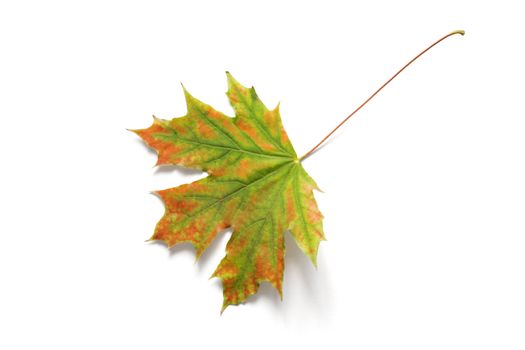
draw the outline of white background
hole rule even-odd
[[[265,1],[236,1],[32,1],[2,1],[0,7],[0,149],[1,163],[0,200],[0,348],[5,349],[291,349],[525,349],[525,138],[523,14],[519,1],[362,1]],[[219,281],[208,279],[223,255],[229,234],[222,234],[196,265],[192,248],[184,246],[168,251],[162,244],[145,243],[163,212],[162,203],[148,192],[174,186],[205,176],[197,172],[152,168],[156,157],[127,128],[149,127],[152,113],[164,119],[184,115],[185,109],[180,81],[198,98],[231,115],[225,94],[227,69],[244,85],[254,85],[269,108],[280,102],[283,121],[298,154],[305,153],[396,70],[431,42],[455,29],[466,29],[466,36],[453,36],[422,57],[344,126],[328,144],[303,164],[324,191],[317,194],[328,241],[321,244],[317,271],[288,238],[283,303],[267,284],[246,305],[229,308],[220,316],[222,293]]]

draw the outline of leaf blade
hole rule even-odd
[[[220,232],[231,227],[233,232],[226,248],[226,254],[211,277],[221,278],[224,291],[223,311],[227,306],[241,304],[257,291],[261,282],[266,281],[276,288],[282,299],[282,283],[284,271],[284,233],[289,230],[301,249],[315,265],[318,245],[324,238],[322,226],[322,216],[317,207],[312,191],[318,188],[302,166],[283,127],[278,107],[271,111],[266,108],[253,89],[242,86],[228,72],[228,97],[236,115],[231,118],[196,99],[184,89],[188,112],[185,116],[168,120],[154,118],[153,124],[148,128],[133,131],[158,153],[157,165],[174,164],[203,170],[208,173],[207,177],[192,183],[155,192],[164,202],[165,213],[156,226],[152,239],[164,241],[170,247],[185,242],[193,243],[198,259]]]

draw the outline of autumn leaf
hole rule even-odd
[[[266,281],[272,284],[282,297],[282,287],[285,250],[284,233],[289,230],[300,248],[315,265],[319,244],[324,238],[321,215],[312,192],[319,188],[300,163],[309,156],[341,126],[364,106],[398,75],[423,54],[445,39],[456,34],[464,35],[464,31],[458,30],[445,35],[422,51],[400,69],[309,151],[299,159],[283,127],[278,107],[269,111],[258,97],[254,89],[241,86],[228,72],[228,98],[235,112],[235,117],[231,118],[196,99],[184,89],[188,113],[183,117],[166,120],[154,118],[153,124],[148,129],[134,130],[146,143],[158,153],[158,165],[177,165],[201,170],[209,174],[204,179],[177,187],[156,192],[164,202],[165,213],[158,223],[151,239],[163,241],[170,247],[186,241],[194,245],[198,259],[221,230],[231,227],[233,232],[226,248],[226,254],[212,276],[222,279],[224,300],[222,311],[229,305],[236,305],[243,302],[257,291],[261,282]]]
[[[245,88],[227,72],[228,84],[227,96],[235,112],[235,118],[229,117],[193,97],[184,89],[188,113],[184,117],[165,120],[155,118],[150,128],[135,131],[146,143],[158,153],[158,165],[178,165],[207,172],[209,176],[192,183],[156,192],[164,202],[165,214],[158,223],[151,239],[164,241],[170,247],[187,241],[195,246],[197,258],[203,253],[221,230],[232,227],[232,235],[226,247],[226,255],[212,275],[222,280],[224,297],[223,310],[229,305],[242,303],[259,288],[260,282],[267,281],[273,285],[282,297],[282,287],[285,250],[284,233],[290,231],[301,250],[308,256],[315,266],[319,242],[324,239],[321,216],[312,191],[318,187],[304,169],[283,127],[278,107],[269,111],[258,97],[254,88]]]

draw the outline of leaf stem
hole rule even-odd
[[[358,107],[349,115],[327,135],[316,145],[309,151],[298,160],[301,161],[305,159],[313,153],[322,144],[338,129],[350,118],[355,114],[363,107],[372,99],[387,85],[393,80],[404,70],[421,56],[428,51],[433,47],[442,41],[449,37],[453,35],[458,34],[464,35],[466,33],[462,30],[456,30],[444,36],[433,43],[425,49],[418,54],[400,69],[389,79],[371,95]]]

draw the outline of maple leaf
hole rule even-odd
[[[209,176],[201,180],[174,188],[156,192],[165,203],[165,214],[158,223],[151,239],[165,241],[169,247],[188,241],[194,245],[198,259],[221,230],[231,227],[233,232],[226,248],[226,254],[212,276],[222,279],[224,299],[222,311],[229,305],[236,305],[243,302],[257,291],[261,282],[267,281],[273,285],[282,297],[282,288],[285,249],[284,234],[289,230],[299,247],[315,265],[319,243],[323,240],[322,215],[317,206],[313,193],[318,187],[302,166],[301,161],[309,156],[341,126],[364,106],[398,75],[423,54],[445,39],[456,34],[465,35],[464,30],[456,30],[442,37],[422,51],[401,68],[306,154],[298,158],[282,125],[278,107],[269,111],[260,100],[253,87],[249,89],[241,85],[227,72],[228,88],[227,95],[235,112],[235,118],[228,117],[193,97],[184,89],[187,106],[187,116],[170,120],[155,119],[148,129],[133,130],[151,147],[158,152],[158,165],[179,165],[208,172]]]
[[[285,249],[284,233],[289,230],[299,247],[315,265],[319,242],[324,239],[321,215],[312,192],[318,186],[305,171],[283,127],[278,106],[273,110],[268,110],[258,97],[254,88],[245,88],[227,72],[228,84],[227,96],[235,112],[235,118],[229,117],[191,96],[183,86],[187,107],[187,114],[183,117],[166,120],[155,118],[153,124],[148,129],[134,130],[146,143],[158,153],[157,165],[177,165],[201,170],[210,174],[206,178],[185,185],[156,192],[164,202],[165,213],[158,223],[151,239],[164,241],[169,247],[185,242],[193,243],[197,258],[202,254],[221,230],[232,227],[232,235],[226,247],[226,254],[212,276],[222,279],[224,300],[222,310],[228,306],[244,302],[248,296],[256,293],[261,282],[266,281],[275,287],[282,298],[282,289]]]

